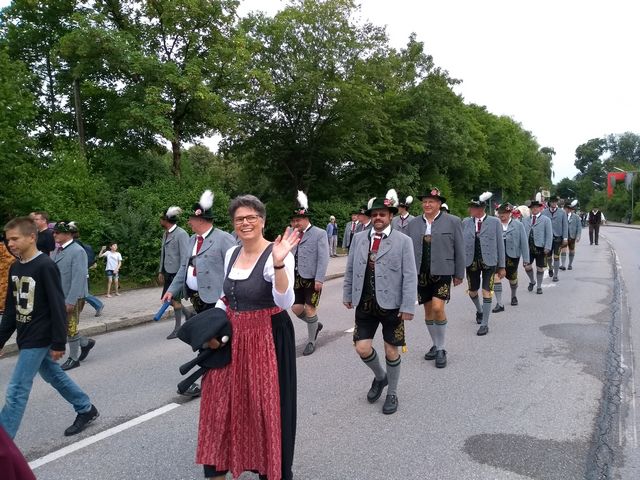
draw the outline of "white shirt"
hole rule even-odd
[[[428,218],[423,213],[423,217],[424,219],[426,224],[425,229],[425,235],[431,235],[432,227],[432,223],[434,222],[429,222]],[[440,216],[442,212],[437,212],[439,213],[435,216],[433,221],[434,221]]]
[[[486,218],[487,215],[486,214],[481,218],[474,218],[475,224],[475,231],[478,232],[478,224],[479,222],[483,222]]]
[[[166,232],[171,233],[177,228],[177,224],[175,224]]]
[[[106,258],[106,265],[105,270],[110,270],[114,271],[118,268],[118,264],[122,261],[122,257],[120,252],[105,251],[104,255]]]
[[[187,270],[186,284],[190,289],[194,291],[198,291],[198,287],[197,278],[194,274],[194,266],[190,265]],[[192,251],[192,256],[195,257],[197,253],[197,248],[198,244],[197,239],[197,235],[194,244]],[[202,235],[203,239],[207,237],[213,230],[213,226]]]
[[[387,235],[388,237],[391,232],[391,227],[389,224],[389,226],[385,228],[382,232],[376,232],[372,229],[371,228],[370,235],[370,248],[373,246],[374,238],[376,234],[382,234],[384,239]]]
[[[59,246],[63,249],[65,248],[73,242],[73,239],[70,240]]]
[[[272,292],[274,303],[279,307],[286,310],[294,304],[295,297],[293,288],[294,284],[294,279],[295,259],[290,252],[285,258],[284,263],[284,269],[286,273],[288,281],[288,285],[287,289],[283,294],[277,291],[275,285],[275,271],[273,267],[273,258],[270,254],[266,261],[263,271],[263,278],[267,281],[272,283]],[[255,264],[250,268],[246,269],[242,269],[232,266],[228,276],[231,280],[245,280],[250,276],[255,266]],[[228,270],[231,257],[238,246],[234,246],[225,253],[224,272]],[[226,310],[226,306],[222,300],[218,300],[215,307]]]

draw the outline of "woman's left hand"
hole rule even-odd
[[[300,235],[298,229],[291,229],[287,228],[282,235],[279,235],[274,242],[272,252],[272,256],[274,265],[282,265],[287,255],[300,241]]]

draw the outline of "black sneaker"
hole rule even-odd
[[[83,361],[88,355],[90,351],[95,345],[96,341],[93,339],[88,339],[88,344],[84,347],[81,346],[81,353],[78,360]]]
[[[541,287],[539,287],[538,289],[537,287],[536,293],[539,294],[543,294],[543,291]]]
[[[549,277],[553,277],[554,275],[554,273],[552,269],[549,269]]]
[[[69,436],[75,435],[81,432],[91,423],[97,418],[99,417],[99,413],[94,405],[91,405],[91,408],[88,412],[84,413],[77,414],[76,418],[73,424],[65,430],[64,435]]]
[[[554,276],[552,280],[554,282],[558,282],[559,280],[560,279],[556,276]]]
[[[481,324],[483,316],[483,313],[481,312],[476,312],[476,322],[477,324]]]
[[[496,305],[492,310],[493,313],[497,313],[505,311],[504,310],[504,306],[499,304],[496,304]]]
[[[477,334],[479,336],[483,336],[487,334],[489,330],[487,325],[483,325],[478,329]]]
[[[398,407],[398,400],[396,395],[387,395],[382,409],[383,414],[392,414],[396,412]]]
[[[533,287],[534,288],[536,284],[534,283],[529,283],[528,287],[527,287],[529,292],[533,291]]]
[[[178,391],[178,393],[184,396],[195,398],[200,396],[201,394],[201,390],[199,386],[195,383],[191,385],[182,393]]]
[[[572,266],[570,265],[566,268],[568,268],[568,270],[572,270]]]
[[[566,269],[566,267],[564,266],[560,266],[559,269],[563,271],[567,270]]]
[[[177,333],[178,329],[174,329],[166,338],[168,340],[177,338]]]
[[[437,352],[436,347],[434,344],[426,354],[425,352],[424,359],[427,360],[435,360],[437,355],[436,356]]]
[[[514,296],[511,300],[511,304],[512,306],[516,306],[518,305],[518,301],[517,297]]]
[[[65,371],[76,368],[80,366],[80,361],[73,360],[71,357],[68,357],[66,361],[61,365],[62,370]]]
[[[444,350],[438,350],[436,355],[435,364],[436,368],[445,368],[447,364],[446,351]]]
[[[315,351],[315,346],[313,343],[309,342],[305,347],[303,351],[303,356],[308,356],[314,353]]]
[[[388,380],[386,376],[383,380],[379,381],[374,378],[371,386],[367,394],[367,399],[369,403],[373,403],[377,401],[381,395],[383,390],[388,384]]]

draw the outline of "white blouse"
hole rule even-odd
[[[294,303],[295,297],[293,288],[294,284],[294,278],[295,260],[292,254],[288,253],[284,261],[285,267],[284,267],[288,280],[288,289],[283,293],[278,292],[275,287],[275,271],[273,267],[273,258],[270,254],[265,263],[263,271],[263,278],[267,281],[272,283],[272,292],[274,303],[279,307],[286,310],[290,308]],[[245,280],[250,276],[255,266],[255,263],[251,268],[243,269],[232,266],[229,272],[229,278],[233,280]],[[234,252],[239,246],[233,246],[225,253],[224,271],[227,272],[231,258]],[[218,300],[215,307],[226,310],[226,306],[222,300]]]

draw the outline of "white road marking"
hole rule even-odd
[[[92,436],[81,440],[33,461],[28,464],[32,470],[63,457],[97,442],[140,424],[146,421],[163,414],[180,406],[179,404],[171,403],[133,419]]]

